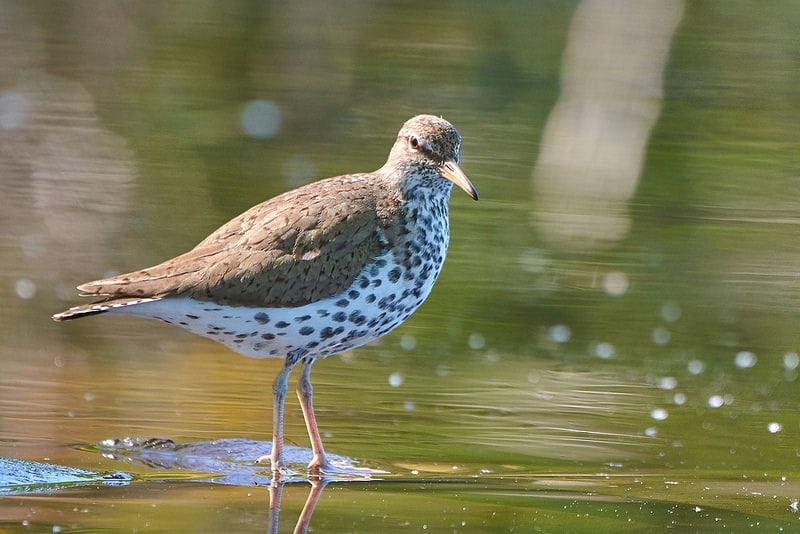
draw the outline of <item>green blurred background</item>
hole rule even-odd
[[[531,532],[674,529],[686,531],[796,528],[800,445],[798,358],[800,135],[800,4],[793,2],[636,0],[499,2],[78,2],[4,1],[0,6],[0,336],[0,455],[98,469],[137,469],[69,447],[122,436],[163,436],[182,442],[234,437],[270,440],[271,384],[281,362],[251,360],[167,326],[130,318],[105,318],[55,325],[49,315],[77,303],[75,284],[157,263],[190,248],[220,224],[262,200],[318,178],[381,167],[401,123],[418,112],[442,115],[463,135],[461,166],[482,194],[477,204],[455,190],[451,204],[451,245],[445,268],[427,303],[403,326],[382,341],[315,365],[316,405],[328,449],[391,471],[391,483],[345,484],[325,493],[311,524],[323,531]],[[77,528],[142,528],[145,521],[161,530],[266,530],[266,490],[174,484],[55,493],[48,499],[20,496],[0,504],[5,527],[22,529],[35,509],[42,525],[69,524]],[[287,438],[307,446],[299,407],[287,402]],[[287,487],[283,517],[289,530],[308,489]],[[122,514],[110,511],[117,493],[131,499]]]

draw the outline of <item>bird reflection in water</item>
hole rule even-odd
[[[295,534],[302,534],[307,532],[313,512],[325,487],[331,480],[323,478],[313,478],[309,477],[308,481],[311,485],[311,489],[301,512],[298,518],[294,531]],[[279,531],[279,518],[283,488],[287,481],[275,478],[269,486],[269,496],[270,500],[269,513],[269,534],[277,534]]]
[[[246,439],[229,439],[181,444],[162,438],[124,438],[106,440],[98,444],[78,448],[100,453],[106,458],[156,469],[179,469],[208,474],[212,476],[199,475],[195,478],[181,477],[181,480],[243,486],[267,486],[269,496],[269,533],[277,533],[284,485],[308,482],[311,486],[308,496],[295,526],[294,533],[303,533],[307,531],[314,510],[325,487],[331,482],[361,482],[377,480],[372,476],[388,472],[360,467],[354,471],[362,476],[355,477],[311,475],[279,476],[267,473],[264,464],[254,463],[253,458],[272,444]],[[289,464],[302,466],[309,461],[312,451],[297,446],[287,446],[284,452]],[[349,458],[331,455],[331,460],[342,465],[352,465]]]

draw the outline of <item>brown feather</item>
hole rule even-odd
[[[83,295],[107,296],[111,299],[185,294],[196,299],[220,303],[232,302],[244,306],[285,307],[305,305],[341,292],[352,283],[367,263],[385,251],[388,243],[381,241],[395,222],[403,204],[394,203],[393,209],[375,205],[375,175],[349,175],[319,181],[289,192],[257,205],[225,224],[188,252],[151,268],[85,284],[78,287]]]

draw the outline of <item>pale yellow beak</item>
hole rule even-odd
[[[471,182],[457,164],[453,161],[447,161],[438,166],[442,176],[443,176],[465,191],[473,200],[478,200],[478,193]]]

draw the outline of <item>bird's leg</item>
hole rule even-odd
[[[290,355],[286,360],[283,368],[277,376],[274,382],[273,389],[274,398],[273,403],[273,439],[271,453],[267,456],[262,457],[257,460],[260,464],[265,461],[269,461],[273,475],[280,477],[284,475],[290,474],[283,461],[283,447],[284,441],[283,437],[284,409],[285,398],[288,388],[288,378],[298,359]]]
[[[300,403],[312,448],[313,457],[308,467],[310,473],[315,469],[318,470],[327,465],[327,461],[315,417],[313,406],[313,389],[310,380],[310,372],[314,359],[310,359],[304,360],[298,380],[296,391]]]
[[[308,472],[312,476],[321,478],[325,475],[336,474],[356,474],[360,476],[369,476],[372,470],[347,466],[335,466],[328,461],[323,446],[317,425],[313,408],[313,390],[310,380],[310,372],[314,359],[304,359],[298,380],[296,390],[304,417],[311,444],[313,456],[308,466]]]

